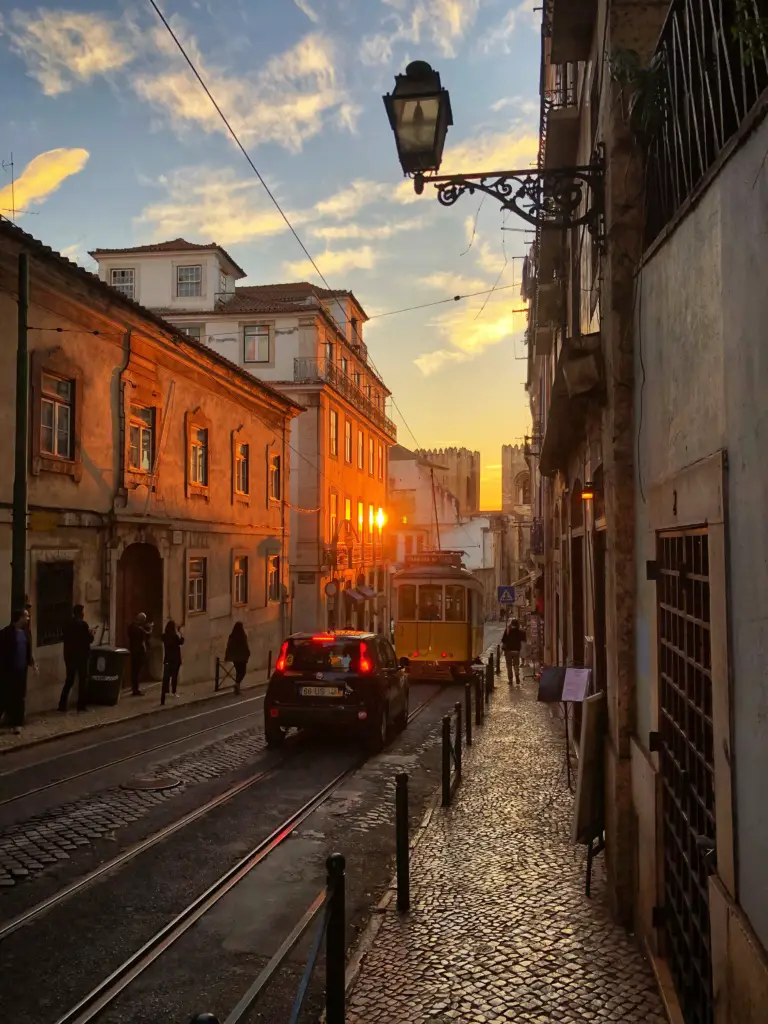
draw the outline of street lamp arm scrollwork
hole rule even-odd
[[[465,194],[472,196],[478,191],[498,200],[503,208],[513,212],[532,225],[553,229],[564,229],[584,224],[594,229],[600,212],[603,171],[600,162],[588,166],[561,168],[552,171],[531,169],[464,175],[414,175],[414,187],[417,194],[422,194],[426,185],[433,185],[437,190],[437,198],[442,206],[452,206]]]

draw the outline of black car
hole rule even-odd
[[[310,729],[340,726],[356,732],[364,738],[370,751],[380,750],[392,734],[405,728],[408,721],[409,687],[407,672],[408,658],[398,662],[393,646],[387,639],[369,632],[339,630],[323,633],[297,633],[290,636],[282,645],[265,697],[265,729],[267,745],[280,746],[291,727]]]

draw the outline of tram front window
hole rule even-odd
[[[458,585],[446,585],[445,590],[445,621],[461,622],[465,621],[465,587]]]
[[[416,586],[412,584],[404,584],[399,587],[398,592],[398,618],[402,621],[416,621]]]
[[[419,621],[442,621],[442,591],[443,589],[441,585],[424,585],[419,587]]]

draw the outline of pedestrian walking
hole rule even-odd
[[[174,620],[168,620],[162,638],[164,651],[163,678],[161,696],[161,704],[164,705],[167,694],[176,697],[179,672],[182,665],[181,648],[184,643],[184,638]]]
[[[32,640],[29,628],[29,612],[25,608],[12,611],[10,624],[0,630],[0,718],[4,713],[7,723],[15,734],[19,734],[24,723],[26,699],[28,669],[32,667],[37,673],[37,668],[32,650]]]
[[[502,638],[501,645],[504,652],[508,677],[510,685],[514,682],[520,686],[520,657],[522,645],[526,638],[525,632],[520,627],[517,619],[512,619],[508,623]]]
[[[250,651],[246,634],[242,622],[238,621],[234,625],[227,642],[224,660],[233,664],[235,671],[235,693],[240,694],[242,681],[246,673],[248,661],[250,657]]]
[[[131,657],[131,673],[132,695],[139,696],[144,695],[139,686],[140,674],[145,661],[149,642],[153,629],[153,623],[147,622],[147,617],[144,612],[140,612],[128,628],[128,645]]]
[[[81,712],[87,709],[88,663],[90,650],[96,628],[90,628],[84,618],[84,606],[79,604],[74,606],[71,619],[65,624],[63,634],[63,648],[66,676],[58,707],[59,712],[66,712],[69,695],[77,677],[77,710]]]

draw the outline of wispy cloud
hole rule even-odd
[[[226,128],[164,27],[155,25],[148,31],[127,19],[117,21],[98,15],[40,8],[32,14],[14,10],[10,20],[11,47],[25,60],[30,74],[38,80],[46,94],[54,96],[105,75],[127,73],[119,80],[168,119],[178,133],[195,127],[206,132],[226,132]],[[172,27],[243,142],[252,145],[274,143],[297,153],[305,142],[330,125],[353,132],[361,109],[348,97],[338,68],[342,65],[333,40],[321,32],[311,32],[282,52],[275,53],[254,72],[233,72],[208,60],[198,41],[179,16],[170,18]]]
[[[391,185],[357,178],[326,199],[316,204],[315,211],[320,217],[331,217],[339,219],[345,219],[353,216],[366,206],[390,195],[391,191]]]
[[[394,47],[399,44],[432,43],[443,57],[455,57],[457,45],[475,23],[481,0],[402,0],[382,0],[391,9],[383,20],[382,30],[364,37],[360,49],[360,59],[367,64],[388,64],[392,62]]]
[[[379,254],[369,246],[363,246],[344,250],[328,250],[314,256],[316,262],[323,275],[329,275],[353,269],[373,269],[379,258]],[[307,259],[293,262],[289,261],[283,264],[284,271],[297,279],[304,279],[308,277],[316,277],[316,273],[311,263]]]
[[[0,188],[0,212],[6,215],[13,202],[16,210],[22,210],[30,205],[41,203],[59,188],[65,179],[83,170],[89,158],[88,150],[77,148],[58,148],[41,153],[28,163],[14,183],[13,191],[10,184]]]
[[[294,0],[295,5],[314,23],[319,23],[319,16],[316,11],[312,8],[307,0]]]
[[[254,238],[278,235],[287,230],[287,226],[255,178],[240,179],[232,170],[194,166],[177,170],[156,182],[164,191],[163,197],[147,205],[137,219],[137,224],[147,226],[149,239],[186,236],[205,241],[214,240],[223,245],[243,242]],[[297,226],[303,223],[307,216],[300,211],[288,212],[289,219]]]
[[[368,225],[353,223],[338,225],[318,225],[311,228],[313,235],[328,241],[343,239],[371,239],[384,240],[406,231],[413,230],[421,226],[424,222],[424,218],[412,218],[404,221],[397,221],[381,224],[372,224]]]
[[[512,39],[521,29],[539,30],[541,26],[541,4],[536,0],[524,0],[511,8],[501,20],[482,37],[479,43],[481,50],[486,53],[501,52],[508,54],[512,52]]]
[[[540,109],[540,104],[537,98],[515,95],[517,96],[503,97],[494,102],[490,108],[493,112],[499,112],[505,109],[511,108],[520,113],[527,119],[531,119],[538,116]]]
[[[134,55],[126,41],[119,38],[127,26],[95,14],[39,9],[36,13],[16,10],[11,14],[8,29],[12,49],[25,60],[30,75],[38,81],[46,95],[55,96],[72,89],[75,84],[86,83],[97,77],[122,68],[132,60]]]

